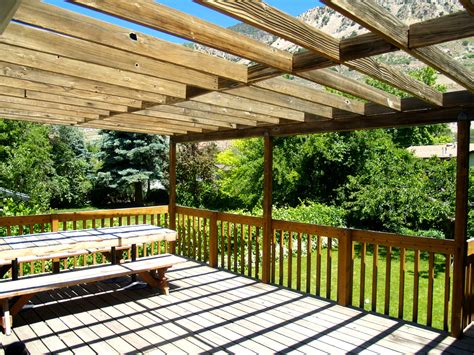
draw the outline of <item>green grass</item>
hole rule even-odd
[[[326,284],[328,280],[327,263],[327,248],[322,248],[321,263],[320,290],[316,291],[316,253],[314,249],[311,255],[310,288],[308,293],[333,300],[337,300],[337,280],[338,250],[333,247],[331,254],[331,268],[330,285]],[[445,256],[436,254],[434,260],[433,306],[432,317],[432,327],[444,330],[445,264]],[[302,255],[301,262],[301,271],[300,288],[297,287],[297,256],[294,250],[292,259],[292,282],[289,286],[288,272],[289,268],[289,258],[285,255],[283,262],[282,282],[280,285],[280,264],[278,247],[277,245],[274,276],[271,277],[272,283],[297,290],[307,292],[307,275],[308,259],[307,255]],[[429,267],[428,253],[421,253],[419,268],[418,315],[417,323],[427,325],[428,281],[428,271]],[[405,257],[405,273],[403,319],[409,321],[413,321],[414,273],[414,251],[407,250]],[[393,248],[392,252],[390,272],[389,310],[388,315],[398,318],[399,312],[400,258],[398,249]],[[379,247],[378,264],[376,308],[376,313],[385,314],[386,247]],[[364,278],[365,290],[363,300],[363,310],[372,311],[372,292],[373,254],[371,248],[367,248],[366,258],[365,279]],[[354,261],[352,305],[356,307],[360,307],[361,277],[361,262],[359,246],[356,246]],[[240,248],[237,248],[238,268],[234,270],[233,255],[231,259],[230,268],[227,262],[227,253],[225,253],[225,268],[234,271],[240,272]],[[253,265],[252,276],[261,279],[261,264],[258,276],[255,273],[255,265]],[[449,325],[451,316],[449,312],[447,325]],[[247,263],[247,251],[245,251],[245,263]],[[219,267],[220,263],[221,254],[219,255]],[[248,274],[247,267],[244,274]],[[452,276],[450,289],[452,288]]]

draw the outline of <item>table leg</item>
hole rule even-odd
[[[18,280],[19,274],[19,265],[17,257],[16,259],[12,260],[11,268],[12,270],[12,280]]]
[[[52,262],[52,272],[55,274],[60,273],[60,259],[53,259]]]
[[[137,260],[137,246],[136,244],[132,244],[131,249],[131,261],[133,262]],[[137,282],[137,277],[136,275],[132,275],[132,283]]]
[[[3,315],[2,322],[3,327],[4,331],[7,336],[11,335],[12,320],[11,319],[9,305],[8,299],[3,299],[2,302]]]

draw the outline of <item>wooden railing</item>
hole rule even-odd
[[[334,300],[343,305],[349,305],[446,330],[450,329],[452,284],[452,262],[455,251],[455,241],[398,235],[386,233],[322,226],[303,223],[273,220],[269,265],[263,265],[263,218],[189,208],[177,206],[175,226],[178,233],[176,253],[210,265],[261,280],[263,268],[268,267],[271,283],[291,288],[299,291]],[[5,235],[17,235],[54,230],[66,230],[145,223],[166,226],[173,224],[168,219],[168,206],[92,211],[35,216],[9,217],[0,218],[0,231]],[[469,241],[464,294],[463,326],[468,326],[474,319],[474,241]],[[63,260],[62,268],[68,268],[90,264],[105,262],[105,257],[99,251],[90,255],[79,255]],[[24,273],[50,271],[50,261],[43,260],[24,263],[21,269]],[[140,247],[140,256],[170,251],[170,245],[164,244],[145,245]],[[127,259],[127,249],[123,257]]]
[[[468,327],[474,320],[474,238],[467,241],[467,259],[465,273],[465,281],[463,311],[463,328]]]
[[[27,234],[54,231],[77,230],[91,228],[141,224],[145,223],[168,227],[168,206],[158,206],[156,207],[132,208],[122,209],[89,211],[28,216],[22,216],[0,217],[0,236],[19,236]],[[52,258],[37,258],[33,260],[19,261],[19,276],[48,272],[52,271],[53,263],[61,260],[60,268],[65,269],[108,262],[103,251],[87,251],[66,258],[62,257]],[[169,251],[170,247],[168,242],[164,241],[141,245],[138,249],[139,256],[153,255]],[[122,258],[126,260],[130,259],[130,250],[125,248],[122,252]]]
[[[452,283],[452,260],[455,248],[453,241],[333,227],[315,225],[303,223],[272,220],[273,238],[270,251],[270,282],[300,291],[334,300],[343,305],[349,305],[442,329],[449,330]],[[230,271],[258,279],[262,279],[262,240],[263,218],[237,215],[177,206],[178,251],[184,255]],[[471,293],[466,295],[472,299],[472,281],[469,285]],[[466,272],[472,280],[472,267]]]

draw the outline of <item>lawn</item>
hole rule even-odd
[[[316,289],[317,271],[316,250],[313,250],[311,255],[310,286],[309,293],[337,301],[337,280],[338,250],[333,247],[331,255],[331,260],[329,294],[328,289],[327,248],[322,248],[321,255],[321,269],[319,294]],[[444,255],[435,254],[434,261],[433,301],[432,326],[439,329],[444,329],[445,265],[445,259]],[[407,250],[405,257],[405,273],[403,319],[409,321],[413,321],[414,278],[415,254],[414,250]],[[418,316],[417,323],[427,325],[428,288],[428,272],[429,268],[428,253],[421,253],[419,267]],[[388,315],[398,318],[399,312],[400,262],[399,249],[393,248],[392,252],[390,274],[390,298]],[[280,260],[277,246],[274,278],[272,273],[271,282],[280,285],[294,289],[298,290],[297,267],[297,258],[295,250],[291,259],[292,281],[290,286],[288,275],[290,260],[286,254],[283,260],[283,267],[282,280],[280,280]],[[376,312],[383,314],[385,310],[386,264],[386,247],[379,247],[378,262]],[[368,311],[372,310],[372,291],[373,257],[372,249],[368,247],[366,255],[366,263],[364,283],[365,289],[363,300],[363,308]],[[354,260],[352,306],[360,307],[361,277],[361,267],[360,246],[356,245]],[[307,292],[307,275],[308,259],[307,255],[302,255],[301,266],[300,291]],[[235,249],[237,257],[237,270],[235,267],[233,255],[231,255],[229,266],[226,251],[224,257],[224,268],[237,272],[241,271],[240,258],[240,246]],[[252,276],[255,277],[255,254],[252,270]],[[247,250],[245,250],[244,261],[247,265]],[[261,266],[260,264],[258,278],[261,278]],[[246,276],[249,270],[245,267]],[[231,254],[235,250],[232,245]],[[222,266],[220,260],[218,266]],[[447,325],[450,319],[449,313]],[[221,253],[218,258],[221,260]]]
[[[443,330],[445,283],[445,255],[435,255],[434,270],[432,326]],[[407,251],[405,258],[404,308],[403,319],[411,321],[413,316],[414,262],[414,251]],[[428,255],[422,253],[420,258],[419,273],[418,323],[426,325],[427,319],[428,287]],[[400,271],[400,261],[398,249],[392,252],[390,289],[389,316],[398,317]],[[378,264],[376,309],[377,313],[384,313],[385,291],[386,260],[384,247],[379,248]],[[371,250],[367,250],[366,260],[364,301],[363,308],[370,311],[372,307],[372,294],[373,254]],[[361,277],[361,259],[356,249],[353,273],[353,290],[352,305],[358,307],[360,303]],[[337,249],[331,253],[331,274],[330,299],[337,300]],[[327,249],[323,249],[321,256],[321,266],[320,297],[327,297]],[[301,261],[301,290],[306,291],[308,257],[304,255]],[[313,253],[311,261],[311,281],[310,294],[316,294],[316,255]],[[297,256],[292,257],[292,288],[297,289]],[[283,262],[283,286],[288,286],[288,273],[289,259],[285,258]],[[275,283],[279,284],[279,260],[276,260]]]

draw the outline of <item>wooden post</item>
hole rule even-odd
[[[467,250],[466,246],[468,203],[468,185],[469,163],[470,122],[465,114],[460,116],[458,120],[457,157],[456,196],[455,227],[455,240],[456,248],[454,256],[453,271],[452,319],[451,324],[451,335],[458,338],[462,335],[462,310],[463,306],[465,273],[466,254]]]
[[[343,306],[346,306],[351,304],[353,280],[352,245],[352,230],[347,230],[344,236],[338,238],[338,277],[337,300],[338,303]]]
[[[176,143],[172,140],[170,140],[169,155],[169,228],[176,231]],[[176,251],[176,242],[170,242],[170,253],[174,254]]]
[[[263,215],[264,223],[263,227],[262,266],[262,283],[269,283],[270,279],[271,259],[272,225],[272,160],[273,156],[272,145],[272,137],[267,133],[264,137],[264,176],[263,199]]]
[[[55,215],[51,215],[51,231],[54,232],[58,232],[59,228],[59,221],[57,217]]]
[[[213,212],[210,219],[210,223],[209,246],[209,266],[213,267],[217,267],[218,265],[218,235],[217,218],[218,214],[217,212]]]

